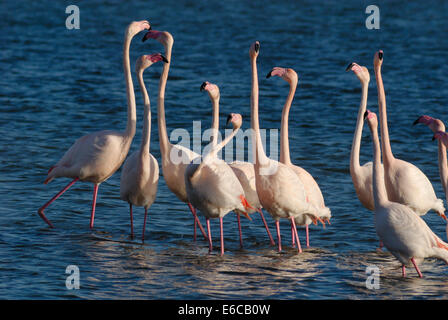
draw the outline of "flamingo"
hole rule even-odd
[[[437,198],[430,181],[422,171],[414,165],[408,162],[395,158],[392,152],[389,138],[386,109],[386,101],[381,72],[381,68],[383,61],[383,51],[381,50],[375,53],[374,60],[374,67],[378,92],[378,101],[380,114],[381,128],[381,141],[383,153],[384,179],[389,200],[409,206],[417,215],[425,215],[429,210],[433,210],[439,215],[443,217],[445,209],[443,204],[443,200]]]
[[[294,219],[302,215],[309,216],[313,221],[317,219],[321,221],[318,215],[318,210],[310,203],[306,201],[305,187],[293,169],[282,163],[267,157],[264,151],[262,143],[259,125],[258,106],[258,97],[259,93],[258,84],[257,59],[260,47],[260,43],[257,41],[252,43],[249,51],[252,73],[251,108],[251,117],[252,139],[255,152],[255,158],[254,169],[255,173],[257,194],[261,204],[265,210],[269,212],[275,221],[278,244],[278,252],[282,251],[279,221],[282,217],[290,220],[295,239],[297,240],[298,252],[302,252]]]
[[[317,183],[310,173],[309,173],[304,169],[296,165],[291,162],[289,146],[288,123],[289,112],[296,90],[298,82],[298,75],[292,68],[286,68],[275,67],[267,74],[266,78],[270,78],[272,76],[278,76],[290,84],[290,89],[285,103],[282,112],[281,129],[280,154],[280,162],[285,164],[292,169],[293,169],[303,183],[307,201],[314,205],[318,210],[319,217],[324,221],[329,221],[331,217],[331,213],[330,208],[326,207],[322,193]],[[307,216],[303,215],[295,219],[296,225],[305,225],[306,233],[306,244],[309,248],[309,229],[308,225],[313,221]]]
[[[378,134],[378,122],[376,116],[373,112],[366,111],[366,116],[369,127],[371,131],[373,143],[373,186],[375,225],[377,233],[384,245],[402,264],[402,276],[405,277],[406,273],[406,266],[412,263],[419,277],[423,277],[418,265],[421,262],[426,258],[433,257],[444,261],[448,264],[448,244],[442,241],[428,226],[420,216],[416,214],[411,208],[405,205],[395,202],[389,200],[384,181],[381,176],[381,169],[380,165],[381,157],[381,152]]]
[[[243,187],[245,196],[251,208],[247,208],[247,213],[251,214],[256,211],[259,213],[267,232],[271,245],[275,245],[275,244],[261,209],[262,208],[257,195],[255,185],[255,176],[254,167],[252,163],[241,161],[235,161],[228,164],[235,174]],[[206,81],[201,86],[200,91],[207,91],[212,102],[213,110],[213,115],[212,128],[213,132],[212,145],[217,145],[217,134],[219,127],[219,102],[220,96],[219,87],[215,84]],[[240,238],[240,247],[244,246],[243,245],[240,218],[240,213],[237,211],[237,219]]]
[[[210,218],[219,218],[220,222],[221,239],[221,257],[224,253],[223,226],[223,218],[229,211],[235,211],[243,213],[249,220],[251,219],[245,210],[250,207],[244,195],[244,191],[238,179],[228,165],[222,160],[217,157],[217,153],[232,139],[241,126],[242,120],[241,115],[231,113],[228,118],[228,123],[231,122],[233,126],[233,132],[218,144],[214,145],[210,151],[204,156],[200,164],[192,163],[186,168],[185,175],[185,183],[189,202],[205,216],[207,225],[210,254],[212,250],[212,241],[210,227]]]
[[[73,179],[70,183],[46,203],[38,209],[39,216],[53,229],[53,225],[45,216],[44,211],[48,206],[70,188],[75,182],[80,181],[92,182],[94,187],[90,223],[90,228],[93,229],[97,194],[99,185],[113,175],[122,164],[126,157],[132,142],[136,129],[136,111],[134,90],[130,68],[129,55],[129,49],[132,38],[138,33],[146,29],[150,29],[150,25],[147,20],[130,23],[125,32],[123,51],[123,63],[126,83],[127,99],[127,126],[124,132],[108,130],[95,132],[84,136],[80,138],[73,144],[59,161],[49,169],[44,185],[59,177],[65,177]]]
[[[158,163],[154,156],[149,151],[150,145],[151,123],[151,117],[150,102],[143,78],[143,71],[158,61],[169,62],[159,53],[155,54],[142,56],[137,60],[136,67],[136,71],[144,102],[144,117],[142,139],[140,149],[132,153],[125,162],[121,173],[120,190],[120,198],[129,203],[131,226],[131,237],[133,237],[133,226],[132,205],[145,207],[145,212],[142,235],[142,241],[144,241],[144,236],[146,224],[148,209],[154,201],[156,196],[159,178],[159,168]]]
[[[196,210],[188,201],[184,179],[185,169],[193,159],[200,157],[200,155],[180,145],[174,145],[169,142],[166,126],[165,113],[165,91],[170,65],[172,60],[171,56],[174,40],[172,36],[169,32],[165,31],[149,30],[141,40],[154,39],[160,42],[164,47],[165,51],[164,55],[169,62],[165,63],[160,78],[157,108],[158,118],[158,131],[160,148],[162,160],[162,172],[166,183],[171,192],[175,194],[179,200],[187,204],[193,215],[194,221],[194,242],[196,239],[197,224],[205,240],[207,240],[206,234],[197,216]]]

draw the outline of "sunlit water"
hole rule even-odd
[[[65,8],[68,3],[51,1],[35,2],[2,1],[0,5],[0,64],[2,72],[0,79],[0,196],[2,204],[0,227],[0,297],[16,299],[101,299],[371,299],[448,298],[448,268],[444,263],[430,259],[420,266],[425,278],[419,279],[410,267],[406,279],[401,278],[400,264],[386,251],[377,252],[378,241],[374,230],[372,213],[363,208],[356,197],[349,172],[349,155],[360,97],[360,85],[354,74],[344,72],[347,63],[354,61],[367,66],[371,72],[369,108],[377,112],[376,88],[372,69],[373,53],[381,47],[385,54],[383,73],[387,97],[392,148],[395,156],[418,165],[431,180],[438,196],[444,199],[437,168],[437,146],[426,126],[412,127],[412,123],[421,113],[447,120],[447,3],[440,1],[410,4],[393,1],[378,4],[381,10],[381,30],[366,30],[365,25],[367,2],[272,1],[265,3],[242,1],[190,1],[138,2],[92,1],[80,3],[81,21],[80,30],[67,30]],[[170,30],[175,40],[166,100],[168,131],[183,127],[191,132],[194,120],[202,120],[202,130],[208,128],[211,120],[211,105],[207,95],[198,91],[201,83],[207,80],[220,86],[222,125],[228,112],[240,112],[244,118],[243,130],[249,128],[250,67],[248,53],[250,43],[259,39],[262,48],[258,60],[260,83],[260,120],[262,128],[279,129],[281,111],[288,89],[287,83],[277,78],[267,80],[263,77],[275,66],[293,67],[301,79],[290,115],[290,143],[293,162],[307,169],[317,180],[333,216],[330,227],[310,226],[311,246],[299,255],[291,246],[289,223],[282,221],[284,251],[280,254],[270,246],[260,218],[254,214],[253,221],[243,220],[244,249],[239,248],[236,216],[232,213],[224,217],[226,255],[219,257],[219,230],[217,221],[211,221],[215,251],[209,256],[207,244],[200,238],[193,243],[191,212],[169,191],[161,176],[156,202],[151,206],[144,245],[130,239],[128,205],[119,199],[119,171],[100,186],[94,229],[88,227],[92,190],[92,184],[77,183],[45,211],[56,228],[50,230],[37,214],[37,209],[69,182],[60,178],[47,185],[42,184],[48,170],[77,138],[95,130],[124,128],[126,123],[126,99],[121,55],[123,31],[131,20],[149,19],[154,29]],[[159,63],[144,74],[154,109],[150,151],[160,160],[155,110],[158,79],[162,67]],[[137,56],[164,50],[155,40],[141,44],[141,34],[134,39],[131,48],[132,69]],[[81,277],[79,290],[66,290],[67,265],[78,265]],[[366,289],[366,269],[376,265],[381,271],[379,290]],[[432,212],[423,217],[438,235],[446,239],[443,221]],[[365,129],[361,151],[362,163],[371,160],[371,139]],[[143,208],[135,208],[134,228],[139,235],[143,220]],[[136,90],[139,120],[143,114],[140,92]],[[141,127],[140,120],[132,150],[139,147]],[[273,219],[266,213],[271,232],[275,234]],[[300,227],[299,234],[304,248],[305,231]]]

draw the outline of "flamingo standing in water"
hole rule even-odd
[[[381,176],[381,152],[378,134],[378,122],[375,114],[369,111],[366,111],[367,122],[371,131],[373,143],[373,188],[375,221],[375,225],[378,236],[385,246],[402,264],[402,272],[403,278],[406,274],[406,266],[412,263],[421,278],[422,274],[417,265],[426,258],[433,257],[444,261],[448,264],[448,244],[444,242],[436,235],[431,230],[421,217],[416,214],[411,208],[405,205],[395,202],[389,201],[384,182]]]
[[[329,221],[331,217],[331,213],[330,208],[326,207],[322,193],[317,183],[310,173],[309,173],[304,169],[292,163],[290,156],[289,143],[288,124],[289,112],[296,90],[298,82],[298,75],[292,68],[286,68],[274,67],[265,78],[269,78],[272,76],[278,76],[289,83],[290,89],[282,111],[281,128],[280,155],[280,162],[285,164],[292,169],[293,169],[303,183],[307,201],[314,205],[318,211],[319,217],[324,221]],[[313,221],[308,216],[302,215],[295,219],[296,225],[305,225],[306,233],[306,244],[309,248],[309,229],[308,225]]]
[[[78,139],[55,165],[51,167],[44,183],[46,184],[58,177],[67,177],[73,179],[70,183],[40,208],[38,209],[38,213],[43,220],[51,227],[53,227],[52,223],[45,216],[44,211],[50,204],[58,198],[76,182],[81,181],[92,182],[94,185],[93,198],[90,223],[90,228],[93,229],[97,194],[99,185],[115,173],[117,169],[121,166],[127,155],[135,134],[136,126],[136,113],[134,89],[131,74],[129,58],[129,49],[132,38],[138,33],[146,29],[150,29],[150,25],[148,21],[141,21],[137,22],[132,22],[127,28],[125,32],[123,51],[123,63],[126,83],[127,99],[127,126],[124,132],[108,130],[95,132],[84,136]]]
[[[217,153],[232,139],[241,126],[242,120],[241,115],[237,114],[230,114],[227,122],[231,122],[233,126],[233,132],[218,144],[214,145],[210,151],[203,158],[201,164],[192,163],[186,168],[185,175],[185,183],[189,202],[196,208],[206,217],[209,245],[209,252],[212,252],[212,240],[210,226],[210,218],[219,218],[220,222],[221,240],[221,255],[224,255],[223,225],[223,218],[229,211],[237,211],[243,213],[249,220],[250,218],[246,211],[250,206],[244,196],[244,191],[239,181],[229,166],[222,160],[217,157]]]
[[[272,245],[275,245],[267,224],[261,209],[262,208],[257,195],[255,185],[255,176],[254,167],[252,163],[240,161],[235,161],[228,164],[235,174],[243,187],[245,196],[251,208],[247,208],[247,213],[251,214],[256,211],[259,213],[267,232],[269,238]],[[220,94],[218,86],[207,81],[201,85],[201,91],[207,91],[212,102],[213,110],[213,116],[212,127],[213,133],[211,145],[217,145],[217,133],[219,129],[219,104]],[[242,233],[240,219],[240,213],[236,211],[240,240],[240,247],[243,247]]]
[[[256,60],[259,53],[260,43],[257,41],[251,45],[249,52],[252,71],[251,112],[251,117],[252,139],[255,152],[255,161],[254,166],[256,181],[256,189],[261,204],[265,210],[269,212],[275,221],[278,241],[278,252],[282,251],[279,219],[285,218],[290,220],[299,251],[302,252],[295,223],[295,219],[303,215],[308,216],[313,220],[320,220],[317,209],[310,203],[306,201],[305,187],[293,169],[282,163],[271,159],[267,157],[264,151],[262,143],[259,124],[258,107],[258,96],[259,94],[257,64]]]
[[[162,172],[166,183],[168,187],[180,200],[188,205],[194,217],[194,240],[196,240],[196,229],[198,224],[205,240],[207,238],[206,234],[197,216],[196,210],[189,202],[187,196],[184,178],[185,170],[193,159],[200,157],[200,155],[180,145],[174,145],[169,142],[166,126],[165,113],[165,91],[170,65],[172,60],[171,56],[174,40],[171,34],[166,31],[149,30],[141,40],[154,39],[160,42],[164,47],[165,51],[164,55],[169,62],[164,64],[163,70],[160,78],[157,108],[158,116],[158,129],[160,149],[162,160]]]
[[[132,153],[125,162],[121,173],[120,190],[120,198],[129,203],[131,226],[131,237],[133,237],[133,224],[132,205],[145,207],[145,212],[142,235],[142,241],[144,241],[144,236],[148,209],[154,201],[156,196],[159,178],[159,168],[158,163],[154,156],[149,151],[150,145],[151,123],[151,117],[150,102],[143,78],[143,73],[146,68],[159,61],[168,62],[160,53],[156,54],[142,56],[137,60],[136,67],[136,71],[144,102],[144,110],[142,139],[140,149]]]
[[[395,158],[391,149],[388,130],[385,93],[381,73],[381,68],[383,61],[383,51],[375,52],[374,61],[374,67],[377,85],[378,97],[378,102],[380,114],[381,130],[381,142],[383,153],[384,180],[386,185],[387,195],[390,201],[397,202],[409,206],[417,215],[425,215],[429,210],[433,210],[439,215],[446,219],[444,213],[445,209],[443,204],[443,200],[437,198],[431,183],[424,173],[414,165],[408,162]]]

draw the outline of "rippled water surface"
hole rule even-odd
[[[400,1],[380,2],[381,30],[366,30],[365,25],[367,2],[271,1],[262,4],[256,1],[176,1],[149,1],[91,1],[79,3],[81,17],[79,30],[67,30],[65,8],[70,3],[62,1],[2,1],[0,5],[0,68],[0,197],[2,205],[0,224],[0,297],[18,299],[132,299],[405,299],[448,298],[448,269],[444,263],[430,259],[420,266],[425,278],[417,279],[414,270],[408,268],[408,278],[402,279],[399,263],[386,251],[378,253],[372,214],[362,206],[356,197],[349,172],[349,156],[360,96],[360,85],[354,74],[344,72],[347,63],[354,61],[367,66],[371,73],[369,108],[377,112],[376,87],[372,70],[373,53],[379,49],[384,49],[383,75],[387,97],[392,148],[396,156],[419,166],[431,180],[438,196],[445,200],[437,169],[437,146],[427,128],[411,125],[418,115],[427,114],[447,120],[448,91],[446,87],[448,40],[448,4],[442,0],[410,4]],[[170,30],[175,40],[171,69],[166,94],[167,123],[169,132],[176,128],[192,129],[194,120],[202,120],[202,130],[210,126],[211,106],[208,96],[198,90],[204,80],[216,83],[221,91],[221,125],[228,112],[240,112],[245,120],[243,128],[249,128],[250,67],[248,53],[250,43],[258,39],[262,47],[258,61],[260,81],[260,121],[263,128],[279,128],[281,111],[288,89],[284,80],[263,78],[275,66],[293,67],[299,75],[299,85],[290,116],[290,143],[293,162],[307,169],[317,180],[333,216],[330,227],[310,226],[311,246],[298,255],[291,247],[288,222],[282,221],[284,251],[280,254],[270,246],[259,217],[243,221],[244,249],[240,249],[235,214],[228,214],[224,220],[226,254],[218,257],[219,231],[217,220],[212,222],[215,250],[210,256],[205,241],[192,242],[192,213],[169,191],[162,176],[156,200],[150,210],[145,244],[129,239],[129,206],[119,199],[120,170],[100,186],[94,230],[88,229],[93,186],[88,183],[77,183],[45,211],[56,227],[50,230],[37,214],[37,209],[69,182],[62,177],[47,185],[43,184],[47,171],[77,138],[95,130],[124,128],[126,124],[126,97],[122,67],[122,33],[131,20],[149,19],[154,29]],[[144,74],[153,105],[151,152],[160,161],[155,109],[158,78],[162,67],[160,63]],[[160,44],[152,40],[141,44],[141,33],[131,44],[131,66],[139,55],[162,51]],[[66,290],[67,265],[78,265],[81,275],[80,290]],[[381,269],[380,290],[366,289],[367,266],[377,266]],[[445,240],[444,224],[433,212],[423,217],[434,231]],[[362,163],[371,159],[371,139],[365,129],[361,154]],[[139,233],[143,220],[143,208],[135,208],[134,226]],[[141,125],[139,121],[132,150],[139,148]],[[139,119],[143,116],[140,92],[136,92]],[[271,232],[275,233],[273,221],[266,213]],[[299,234],[304,246],[305,232],[300,227]]]

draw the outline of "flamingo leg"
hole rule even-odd
[[[411,258],[411,262],[412,262],[420,278],[424,277],[423,276],[416,263],[414,259],[415,258]]]
[[[291,225],[291,232],[292,246],[294,249],[295,245],[295,236],[292,224]]]
[[[270,240],[271,245],[274,246],[275,244],[275,243],[271,234],[268,226],[265,219],[261,209],[256,210],[258,211],[262,220],[266,230],[269,238]]]
[[[224,245],[223,228],[223,217],[220,217],[220,233],[221,249],[221,256],[225,255],[224,254]]]
[[[131,232],[131,236],[132,240],[134,238],[133,225],[133,218],[132,205],[131,203],[129,204],[130,210],[130,218]]]
[[[92,205],[91,215],[90,224],[90,229],[93,229],[94,223],[95,210],[96,206],[97,195],[99,184],[94,184],[93,198]]]
[[[406,277],[406,268],[404,264],[402,266],[402,277]]]
[[[76,182],[80,179],[78,178],[76,178],[73,180],[65,187],[52,198],[40,208],[38,209],[38,213],[41,218],[52,228],[54,228],[53,227],[52,223],[48,220],[44,214],[44,210],[53,202],[58,198],[66,191]]]
[[[302,251],[299,239],[297,230],[295,222],[293,217],[290,218],[290,219],[294,234],[297,242],[298,252],[301,253]]]
[[[203,235],[204,239],[207,240],[207,236],[204,230],[204,229],[201,224],[199,219],[198,219],[196,210],[189,202],[188,204],[189,208],[193,215],[194,219],[194,241],[196,241],[196,225],[198,225],[200,230]]]
[[[278,247],[278,252],[281,252],[282,250],[281,244],[281,240],[280,229],[279,220],[278,220],[275,222],[276,226],[277,233]]]
[[[307,223],[305,228],[306,232],[306,245],[308,249],[310,247],[309,240],[309,226]]]
[[[144,224],[143,222],[142,240],[142,242],[144,242],[144,238],[146,226],[147,216],[148,210],[145,206]]]
[[[212,251],[212,241],[211,234],[210,223],[210,219],[208,218],[206,218],[206,222],[208,234],[209,249],[209,253],[213,252]]]
[[[242,230],[241,228],[240,215],[239,213],[235,213],[237,214],[237,220],[239,232],[239,234],[240,248],[243,248]]]

